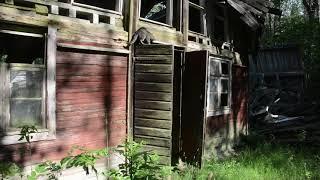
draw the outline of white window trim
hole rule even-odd
[[[121,16],[123,9],[123,0],[114,0],[116,1],[115,4],[115,10],[107,9],[98,7],[85,4],[81,3],[74,2],[74,0],[71,0],[71,3],[72,5],[81,7],[95,10],[104,12],[111,13],[120,14]]]
[[[46,85],[46,112],[45,116],[47,127],[46,129],[39,129],[37,133],[32,134],[33,138],[29,141],[31,142],[47,140],[52,140],[56,139],[56,54],[57,48],[56,43],[56,39],[57,28],[50,25],[48,27],[47,48],[46,46],[47,58],[46,62],[47,64]],[[26,143],[26,140],[18,141],[20,137],[19,132],[5,132],[4,136],[1,136],[1,144],[6,145],[22,143]]]
[[[219,68],[221,73],[222,69],[221,62],[223,62],[228,63],[229,67],[229,73],[230,73],[228,77],[229,81],[228,100],[228,106],[218,108],[213,110],[213,111],[208,109],[208,106],[207,109],[207,117],[214,116],[229,114],[231,113],[232,99],[232,63],[230,60],[221,58],[220,57],[210,56],[209,57],[207,79],[208,79],[207,86],[207,105],[211,103],[210,100],[210,88],[209,90],[210,84],[210,69],[211,71],[210,60],[211,60],[219,62]],[[219,101],[221,97],[221,79],[223,79],[223,75],[219,77],[216,78],[219,79],[218,87]]]

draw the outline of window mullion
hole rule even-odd
[[[205,0],[200,0],[200,6],[204,8],[202,9],[200,14],[201,16],[201,33],[202,33],[206,36],[207,36],[207,32],[206,27],[207,27],[206,22],[206,14],[204,9],[205,5]]]
[[[3,97],[4,91],[3,93],[4,89],[4,84],[5,86],[4,82],[5,82],[3,78],[4,78],[3,71],[3,63],[0,63],[0,127],[1,129],[4,128],[4,123],[5,121],[3,112],[4,110]]]
[[[123,0],[116,0],[115,7],[116,5],[115,10],[116,11],[122,13],[123,5]]]
[[[3,97],[4,113],[3,111],[4,119],[4,126],[6,130],[9,127],[10,123],[10,87],[10,71],[9,67],[7,63],[5,63],[3,68],[4,82],[4,90]]]
[[[171,26],[172,26],[173,16],[173,0],[167,0],[166,9],[166,23]]]

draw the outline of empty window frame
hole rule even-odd
[[[190,31],[206,35],[206,23],[205,4],[205,0],[190,0],[189,3],[189,25],[189,29]]]
[[[6,27],[4,28],[0,27],[0,106],[0,130],[3,144],[11,144],[18,143],[18,133],[21,127],[25,125],[37,127],[40,131],[33,140],[42,140],[54,138],[55,132],[55,115],[49,115],[48,111],[55,111],[55,102],[47,100],[47,97],[52,96],[50,99],[55,99],[55,89],[51,88],[54,80],[53,76],[55,69],[52,65],[56,61],[47,64],[47,46],[50,42],[51,52],[55,53],[55,46],[52,45],[54,41],[47,40],[50,39],[55,39],[55,34],[56,30],[51,29],[47,31],[43,29],[37,33],[38,28],[33,31],[18,31],[10,29],[11,26]],[[47,38],[47,32],[51,33],[51,38]],[[29,28],[19,27],[25,30]],[[51,90],[47,90],[49,86]],[[19,26],[14,26],[15,28]]]
[[[140,0],[140,16],[141,18],[157,22],[169,25],[169,26],[173,26],[173,7],[176,6],[178,1],[170,0]]]
[[[225,41],[227,41],[226,34],[227,29],[226,14],[227,16],[226,3],[223,1],[215,1],[213,5],[213,15],[214,13],[213,20],[213,37],[216,42],[220,44],[221,44]]]
[[[123,0],[107,0],[109,1],[101,0],[71,0],[71,3],[75,5],[81,6],[94,9],[99,9],[110,10],[120,12],[122,11],[122,4]]]
[[[231,104],[231,65],[230,61],[215,57],[210,57],[209,59],[208,82],[207,105],[207,109],[208,113],[209,116],[221,114],[229,113]]]

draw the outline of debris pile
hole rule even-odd
[[[300,97],[300,93],[292,90],[292,88],[279,88],[263,85],[252,89],[251,94],[249,108],[249,112],[250,126],[256,130],[259,134],[267,136],[278,142],[298,143],[302,142],[311,143],[314,145],[320,145],[320,104],[307,99]]]

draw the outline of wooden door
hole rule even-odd
[[[202,154],[203,134],[203,129],[205,116],[206,90],[206,79],[208,56],[208,51],[195,51],[193,52],[187,52],[186,54],[184,71],[183,75],[182,100],[182,111],[181,130],[182,158],[188,162],[191,163],[200,165],[201,161]]]
[[[145,141],[147,150],[155,150],[160,156],[160,163],[171,165],[172,147],[172,133],[173,111],[173,93],[174,85],[173,87],[174,63],[174,47],[170,45],[144,45],[135,47],[134,62],[134,87],[133,128],[133,137],[135,141]]]

